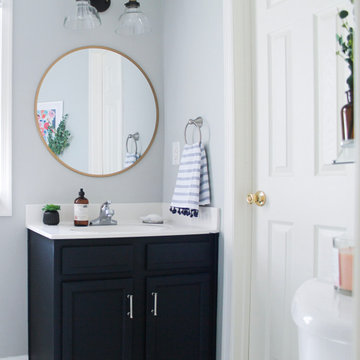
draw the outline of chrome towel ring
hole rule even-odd
[[[188,144],[189,144],[187,141],[187,130],[190,125],[192,125],[196,126],[199,132],[199,140],[201,143],[202,139],[201,128],[203,125],[203,118],[201,117],[197,117],[197,118],[193,120],[193,119],[188,120],[188,122],[185,128],[184,135],[185,139],[185,143]]]
[[[129,134],[126,141],[126,149],[127,153],[130,153],[129,148],[129,141],[131,138],[134,142],[135,146],[135,154],[137,154],[138,153],[137,142],[139,140],[139,136],[140,138],[139,132],[137,132],[133,134]]]

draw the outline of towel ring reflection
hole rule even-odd
[[[192,125],[196,126],[199,132],[199,140],[201,144],[202,139],[201,128],[203,125],[203,118],[201,117],[197,117],[197,118],[193,120],[193,119],[188,120],[188,122],[185,128],[184,135],[185,139],[185,143],[188,144],[187,139],[187,130],[190,125]]]
[[[134,142],[135,146],[135,154],[137,154],[138,153],[137,142],[139,139],[139,132],[137,132],[133,134],[129,134],[126,141],[126,150],[129,154],[130,153],[129,148],[129,141],[131,138]]]

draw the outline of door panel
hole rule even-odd
[[[63,360],[97,360],[101,359],[112,360],[131,360],[132,334],[132,320],[129,316],[130,306],[127,295],[132,294],[133,282],[130,278],[122,280],[106,280],[63,283]]]
[[[147,323],[146,327],[147,339],[147,360],[210,360],[210,351],[211,335],[215,325],[211,323],[212,316],[210,312],[210,276],[207,274],[198,274],[196,275],[190,275],[172,276],[153,278],[147,279],[147,300],[148,304],[147,309]]]
[[[89,156],[88,173],[93,174],[109,174],[121,170],[123,166],[122,162],[124,149],[123,136],[123,109],[122,96],[118,96],[123,92],[122,85],[123,81],[122,64],[119,60],[118,54],[108,51],[104,53],[102,50],[94,49],[89,51],[89,148],[88,146]]]
[[[336,33],[341,25],[337,19],[337,8],[350,5],[348,0],[256,0],[256,93],[255,162],[254,187],[251,191],[263,190],[269,199],[263,208],[254,206],[254,236],[252,266],[251,318],[250,341],[250,360],[297,360],[297,330],[291,318],[291,302],[297,288],[307,279],[317,277],[325,281],[331,281],[331,265],[332,237],[347,232],[351,234],[353,229],[353,208],[354,172],[353,165],[335,166],[331,164],[337,155],[341,137],[339,116],[341,106],[345,104],[346,63],[336,56]]]

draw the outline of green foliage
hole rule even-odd
[[[41,209],[44,211],[55,211],[60,210],[60,206],[58,205],[51,204],[47,204]]]
[[[350,70],[350,74],[346,81],[348,85],[350,90],[353,90],[353,59],[354,53],[353,55],[354,35],[354,31],[353,27],[349,25],[349,23],[347,19],[350,13],[346,10],[342,10],[337,13],[339,17],[342,21],[342,28],[345,30],[345,34],[336,34],[336,38],[338,43],[340,47],[340,51],[337,51],[337,55],[342,56],[347,64]]]
[[[66,121],[68,118],[68,114],[65,114],[62,119],[62,120],[56,130],[53,126],[49,126],[48,137],[48,144],[53,153],[57,155],[61,155],[64,151],[70,144],[71,134],[67,129],[66,131]]]

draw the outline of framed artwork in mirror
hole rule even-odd
[[[63,101],[55,101],[51,102],[39,102],[37,108],[37,120],[39,128],[45,142],[48,143],[48,132],[51,127],[55,129],[57,128],[62,118],[63,114]]]

